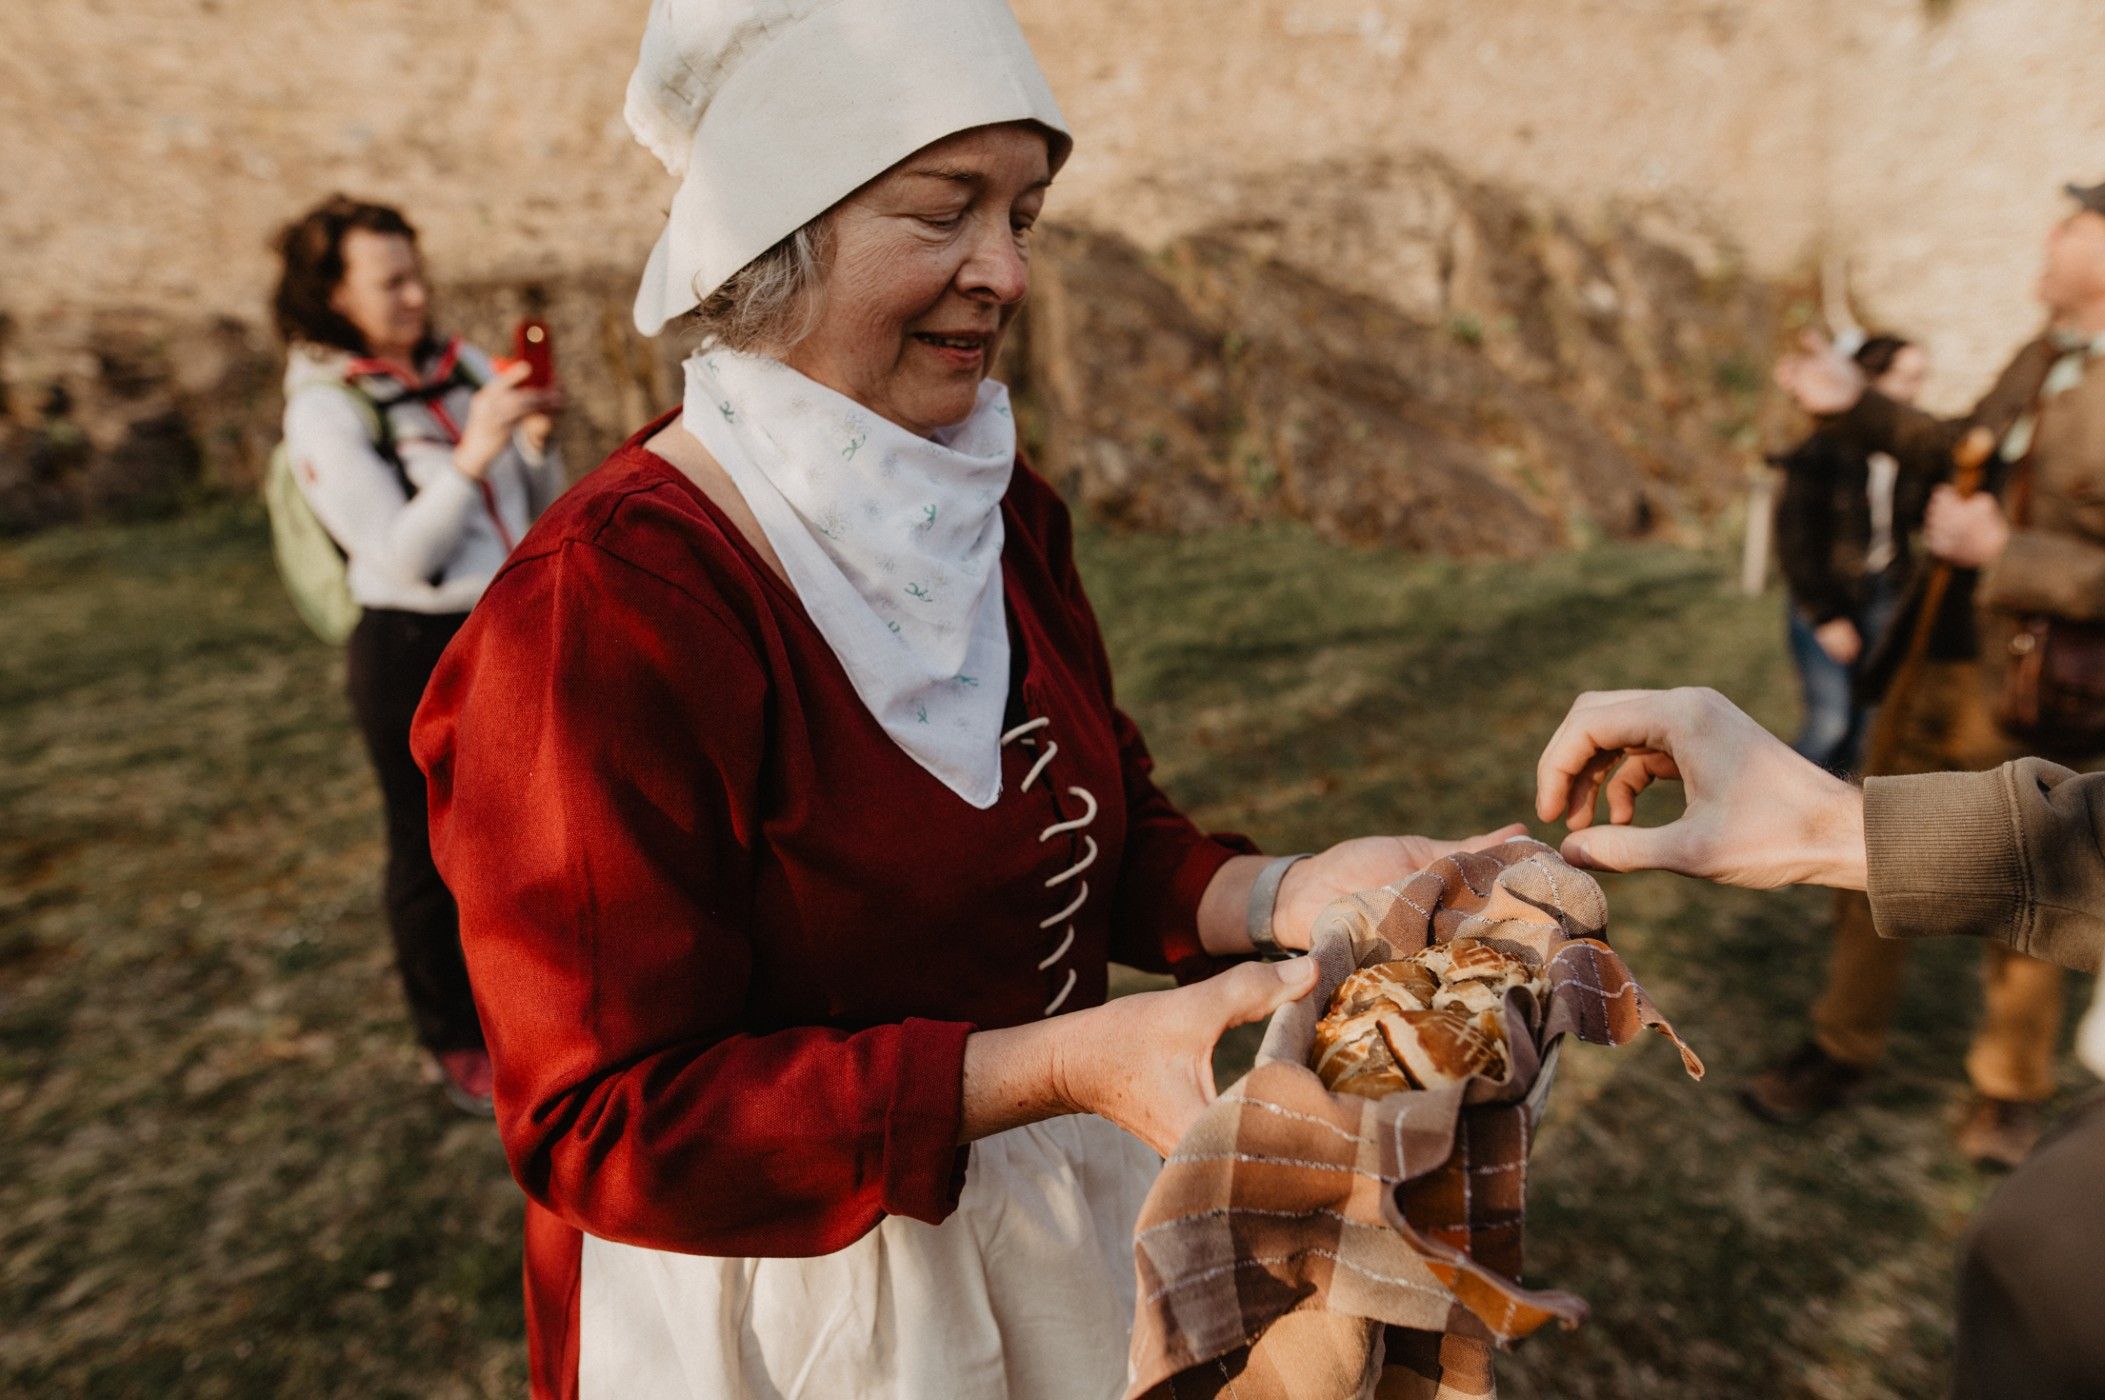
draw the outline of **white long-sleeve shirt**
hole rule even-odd
[[[440,614],[468,611],[528,527],[563,489],[566,477],[554,447],[533,461],[515,438],[478,483],[456,470],[452,458],[475,388],[455,373],[464,364],[481,383],[493,375],[486,355],[456,339],[418,365],[422,383],[413,383],[392,367],[339,352],[295,351],[286,371],[285,437],[302,489],[318,518],[347,555],[347,583],[360,606]],[[368,416],[340,387],[353,382],[386,413],[403,473],[416,488],[411,497],[373,439]],[[415,396],[417,388],[453,381],[429,400]]]

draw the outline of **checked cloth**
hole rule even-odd
[[[1607,906],[1598,885],[1539,842],[1518,839],[1489,851],[1444,857],[1403,883],[1339,900],[1318,918],[1311,946],[1320,971],[1314,993],[1274,1015],[1252,1071],[1221,1095],[1178,1144],[1146,1200],[1134,1238],[1139,1284],[1127,1400],[1349,1400],[1443,1400],[1494,1395],[1490,1350],[1516,1343],[1552,1320],[1574,1327],[1587,1309],[1576,1295],[1520,1285],[1528,1155],[1547,1098],[1562,1037],[1622,1046],[1648,1026],[1673,1039],[1691,1076],[1701,1077],[1703,1065],[1658,1013],[1619,956],[1602,940]],[[1349,972],[1460,937],[1480,938],[1543,967],[1550,988],[1538,1031],[1530,1033],[1518,994],[1505,1010],[1514,1071],[1504,1086],[1485,1081],[1369,1099],[1331,1094],[1307,1065],[1316,1022]]]

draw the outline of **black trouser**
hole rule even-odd
[[[1964,1246],[1960,1274],[1954,1394],[1960,1400],[2094,1400],[2105,1395],[2105,1208],[2105,1095],[2095,1095],[2066,1116],[1998,1190],[1979,1215]]]
[[[348,643],[347,688],[352,708],[378,779],[385,808],[387,847],[384,898],[397,963],[418,1041],[434,1052],[481,1048],[484,1042],[459,941],[457,908],[434,864],[429,843],[426,782],[410,753],[410,726],[422,694],[444,648],[465,621],[465,614],[431,615],[396,610],[366,609]]]

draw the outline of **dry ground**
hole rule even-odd
[[[0,1393],[46,1396],[457,1396],[520,1393],[517,1198],[489,1128],[454,1116],[419,1081],[377,919],[377,808],[339,696],[338,658],[302,635],[275,588],[255,511],[227,507],[164,525],[52,534],[0,549]],[[1792,1041],[1821,967],[1822,899],[1723,892],[1651,876],[1611,883],[1617,943],[1714,1072],[1690,1084],[1664,1044],[1571,1053],[1535,1169],[1530,1275],[1588,1295],[1596,1316],[1576,1334],[1537,1337],[1503,1366],[1508,1397],[1921,1396],[1935,1393],[1948,1349],[1948,1274],[1956,1237],[1984,1187],[1950,1152],[1947,1131],[1974,988],[1970,949],[1934,947],[1918,956],[1893,1068],[1854,1109],[1801,1136],[1754,1125],[1731,1102],[1737,1076]],[[1190,539],[1087,535],[1083,557],[1132,708],[1149,731],[1169,788],[1204,820],[1288,849],[1367,829],[1471,832],[1525,812],[1533,752],[1580,687],[1704,680],[1743,698],[1773,724],[1791,720],[1775,601],[1729,597],[1718,557],[1624,547],[1523,566],[1461,566],[1338,549],[1284,527]]]

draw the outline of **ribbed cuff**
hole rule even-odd
[[[962,1119],[962,1082],[965,1041],[975,1028],[971,1024],[910,1018],[902,1024],[895,1089],[885,1122],[883,1209],[888,1213],[939,1225],[955,1209],[964,1184],[967,1152],[958,1142]]]
[[[1990,938],[2020,947],[2028,887],[2016,809],[2007,768],[1975,773],[1948,773],[1867,779],[1864,788],[1868,895],[1878,933],[1891,938],[1956,935]]]

